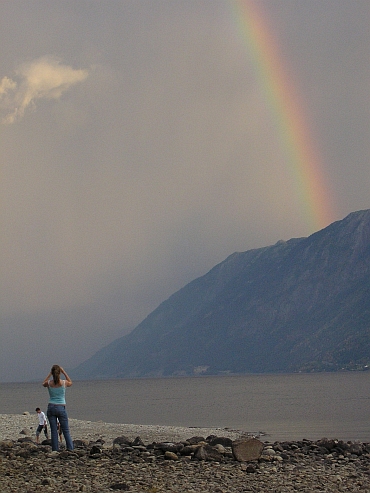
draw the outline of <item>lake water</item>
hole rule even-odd
[[[78,419],[116,423],[197,427],[224,427],[251,432],[265,432],[268,440],[298,440],[304,438],[315,440],[324,437],[370,442],[370,372],[356,372],[303,374],[272,374],[214,377],[131,379],[96,381],[75,381],[72,387],[67,390],[67,405],[69,417]],[[47,390],[38,383],[5,383],[0,385],[0,414],[31,412],[38,406],[45,410],[48,399]]]

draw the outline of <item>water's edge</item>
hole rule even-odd
[[[76,381],[67,392],[67,407],[70,418],[89,421],[113,423],[130,423],[134,425],[173,426],[189,428],[224,428],[265,436],[269,440],[299,440],[303,438],[316,440],[326,436],[344,440],[370,442],[369,416],[370,412],[370,372],[347,372],[349,373],[256,375],[213,377],[116,380],[101,381]],[[0,414],[21,414],[25,411],[33,412],[37,406],[45,408],[48,400],[47,391],[38,383],[0,384],[1,399]]]

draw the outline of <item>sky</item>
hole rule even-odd
[[[232,253],[270,245],[282,239],[307,236],[354,211],[370,208],[370,29],[370,2],[366,0],[175,0],[32,0],[3,0],[0,21],[0,228],[0,381],[43,380],[54,362],[71,369],[111,342],[132,330],[165,299],[189,282],[205,273]]]

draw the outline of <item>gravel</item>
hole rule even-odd
[[[233,440],[249,434],[240,431],[221,428],[192,428],[168,426],[142,425],[105,423],[101,421],[97,422],[69,419],[70,432],[73,440],[77,439],[91,441],[101,438],[105,441],[105,446],[111,446],[114,438],[118,436],[123,435],[133,439],[139,435],[144,442],[163,441],[178,441],[188,437],[196,435],[204,436],[215,435],[228,437]],[[19,434],[22,430],[27,431],[29,436],[35,434],[38,423],[37,415],[27,413],[22,415],[8,414],[0,414],[0,441],[7,439],[16,440],[23,435]],[[42,433],[40,438],[44,438]]]
[[[237,430],[128,425],[74,420],[70,420],[71,433],[74,440],[83,442],[72,453],[65,450],[53,452],[48,444],[36,446],[34,434],[37,424],[37,416],[27,415],[0,415],[0,493],[47,493],[51,492],[70,493],[74,492],[105,493],[116,491],[128,491],[134,493],[279,493],[328,493],[349,492],[370,493],[370,444],[343,442],[333,439],[324,439],[314,442],[307,440],[291,442],[263,442],[263,453],[257,460],[242,462],[234,459],[231,447],[224,447],[220,460],[198,460],[195,454],[163,453],[161,446],[182,443],[184,449],[190,449],[191,437],[215,435],[232,439],[249,439]],[[113,443],[114,438],[124,435],[134,441],[139,435],[142,443],[135,446]],[[203,447],[201,441],[192,447]],[[159,442],[174,442],[164,444]]]

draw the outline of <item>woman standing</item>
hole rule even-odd
[[[72,385],[72,381],[63,368],[58,365],[53,365],[50,372],[43,382],[43,386],[48,388],[49,396],[49,402],[47,410],[47,415],[50,425],[51,432],[52,450],[57,451],[59,450],[58,443],[58,428],[57,421],[59,421],[66,443],[67,450],[73,450],[73,444],[69,430],[68,417],[66,409],[65,391],[66,387],[70,387]],[[65,375],[65,381],[60,378],[61,374]]]

